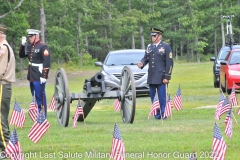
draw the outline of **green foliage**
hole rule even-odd
[[[86,66],[94,66],[94,62],[98,61],[96,60],[98,59],[92,59],[92,56],[89,54],[84,54],[83,57],[83,65]]]
[[[168,39],[174,52],[179,52],[182,47],[184,55],[180,58],[188,60],[186,53],[188,49],[193,49],[195,57],[197,53],[206,55],[209,53],[216,53],[222,45],[221,34],[221,22],[226,26],[226,20],[222,20],[219,16],[234,14],[235,16],[232,21],[235,42],[239,42],[240,28],[239,30],[240,22],[238,19],[239,11],[239,2],[235,0],[229,0],[221,1],[217,0],[201,1],[194,0],[188,1],[170,0],[164,0],[160,1],[154,0],[120,0],[116,1],[104,0],[60,0],[53,0],[49,1],[45,0],[37,1],[29,0],[25,0],[20,3],[17,1],[4,1],[0,7],[0,14],[1,22],[9,27],[9,32],[7,38],[14,50],[18,50],[19,44],[22,36],[26,36],[26,29],[30,28],[41,29],[41,26],[45,26],[45,41],[49,46],[52,58],[52,62],[59,64],[69,62],[78,63],[78,59],[83,59],[82,55],[88,53],[94,58],[103,60],[109,51],[114,50],[134,47],[139,48],[144,44],[146,46],[149,42],[149,27],[157,27],[164,30],[163,38]],[[46,22],[42,21],[40,14],[40,9],[44,10]],[[140,26],[143,26],[143,31],[140,35]],[[145,38],[143,43],[140,36]],[[134,36],[134,45],[131,37]]]

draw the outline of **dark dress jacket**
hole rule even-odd
[[[21,45],[19,51],[19,57],[22,58],[28,57],[29,62],[27,79],[32,82],[35,81],[40,81],[40,77],[47,79],[48,78],[48,74],[50,67],[50,54],[49,49],[45,43],[39,41],[34,44],[36,45],[30,44],[29,44],[25,46]]]
[[[161,84],[163,83],[163,79],[167,79],[170,80],[173,66],[172,51],[170,45],[161,41],[156,47],[154,44],[149,44],[146,49],[145,54],[141,61],[143,65],[142,69],[145,65],[149,64],[148,75],[147,83],[150,84]]]

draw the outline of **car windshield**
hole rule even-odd
[[[138,61],[139,62],[142,59],[145,53],[146,52],[124,52],[122,53],[117,53],[109,54],[105,62],[105,65],[109,66],[118,65],[136,65]]]
[[[232,54],[230,58],[229,64],[240,64],[240,51],[234,51],[236,52],[232,52]]]
[[[221,51],[219,55],[219,60],[225,60],[226,57],[229,52],[230,49],[225,49]]]

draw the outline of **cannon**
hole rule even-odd
[[[69,93],[68,83],[67,76],[63,68],[59,68],[56,73],[55,78],[54,95],[56,110],[56,114],[58,121],[59,125],[62,126],[67,127],[69,122],[70,108],[70,104],[75,100],[81,100],[81,107],[83,107],[84,117],[81,114],[78,118],[78,121],[82,121],[87,117],[91,110],[93,108],[97,101],[104,99],[118,99],[120,103],[120,112],[124,123],[133,123],[135,114],[136,100],[136,93],[134,77],[131,68],[126,66],[122,69],[119,90],[115,91],[111,91],[106,89],[104,81],[104,75],[99,72],[89,79],[86,79],[83,86],[83,91],[80,93]]]

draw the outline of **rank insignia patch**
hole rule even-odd
[[[172,52],[169,53],[169,58],[172,58]]]
[[[45,49],[44,52],[44,56],[49,56],[49,54],[48,50]]]

